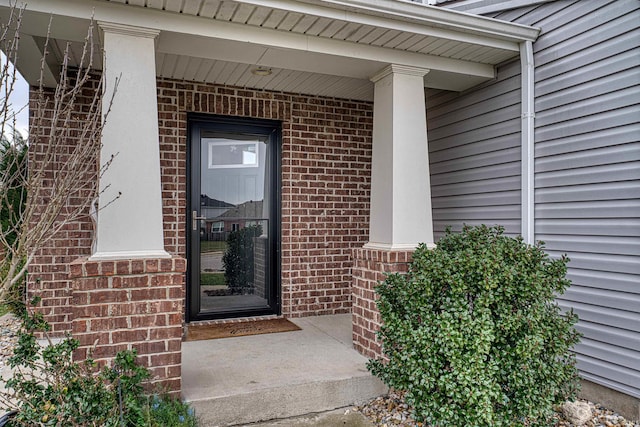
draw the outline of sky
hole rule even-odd
[[[14,86],[14,90],[10,98],[11,107],[15,111],[22,109],[18,114],[16,118],[16,128],[26,138],[28,134],[28,120],[29,116],[27,107],[28,101],[29,85],[19,73],[17,73],[17,79]],[[0,59],[3,64],[6,59],[4,53],[0,52]]]
[[[16,109],[24,107],[18,114],[16,126],[25,138],[28,134],[28,119],[29,121],[28,102],[29,86],[25,80],[20,76],[15,86],[15,90],[12,96],[12,103]]]

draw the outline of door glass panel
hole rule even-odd
[[[269,217],[270,171],[268,156],[268,136],[229,134],[203,130],[200,134],[200,202],[197,222],[199,227],[199,313],[241,312],[268,308],[273,298],[269,279],[271,226]]]

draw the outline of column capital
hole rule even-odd
[[[110,33],[133,36],[136,37],[150,38],[155,39],[159,35],[160,31],[158,30],[135,26],[121,24],[103,21],[98,21],[98,26],[103,32]]]
[[[371,81],[375,83],[378,81],[391,74],[400,74],[412,76],[416,76],[423,77],[428,74],[430,70],[425,68],[417,67],[395,64],[390,64],[384,68],[370,78],[370,82]]]

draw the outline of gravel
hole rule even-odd
[[[0,371],[4,370],[7,365],[8,358],[13,355],[13,351],[18,339],[17,334],[20,326],[15,316],[9,313],[0,317]]]
[[[18,340],[18,336],[17,336],[20,325],[13,315],[9,314],[6,314],[0,317],[0,380],[0,392],[5,392],[5,380],[11,377],[12,371],[7,364],[9,359],[13,354],[13,350]],[[0,408],[0,417],[5,413],[4,404]]]
[[[371,421],[375,426],[382,427],[389,427],[393,426],[406,427],[427,427],[429,426],[416,421],[411,417],[410,408],[404,401],[402,393],[392,391],[389,395],[377,398],[364,405],[355,408]],[[582,426],[588,427],[640,427],[640,424],[629,421],[612,411],[592,402],[585,401],[591,406],[593,418]],[[560,427],[577,427],[562,418],[562,414],[558,413],[555,415],[556,421],[555,426]]]

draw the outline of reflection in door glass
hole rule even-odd
[[[270,296],[267,283],[269,260],[269,225],[267,200],[269,195],[266,155],[267,147],[264,138],[244,135],[222,136],[203,132],[201,139],[200,217],[204,218],[200,223],[200,312],[232,312],[267,307]]]

